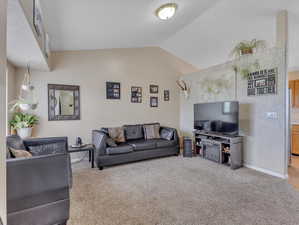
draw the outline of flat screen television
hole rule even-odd
[[[239,103],[236,101],[227,101],[225,102],[218,102],[206,103],[194,104],[194,129],[206,132],[216,132],[222,134],[234,135],[238,135],[239,131]]]

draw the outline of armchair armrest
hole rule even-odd
[[[57,201],[68,200],[69,198],[70,179],[71,175],[69,169],[70,163],[68,154],[54,154],[52,155],[40,156],[29,158],[23,158],[7,160],[7,195],[8,213],[11,213],[43,205]]]
[[[106,134],[98,130],[93,130],[92,133],[92,144],[94,145],[95,149],[95,156],[96,158],[101,155],[105,155],[106,154],[106,150],[107,144],[106,145],[107,138],[108,138]]]

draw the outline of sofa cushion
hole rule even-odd
[[[121,143],[125,142],[125,138],[124,131],[123,127],[115,127],[113,128],[108,128],[109,136],[116,142]]]
[[[176,141],[172,140],[171,141],[163,139],[158,139],[157,141],[156,139],[157,147],[160,148],[167,147],[171,147],[176,145]]]
[[[113,139],[111,138],[107,138],[106,143],[109,147],[117,147],[117,145]]]
[[[160,138],[160,134],[159,132],[160,128],[160,124],[146,124],[144,125],[143,126],[145,139],[155,139]]]
[[[28,158],[32,157],[32,154],[29,152],[25,150],[19,149],[9,148],[10,151],[14,158]]]
[[[133,147],[129,145],[125,144],[115,147],[110,147],[106,148],[106,153],[109,155],[123,154],[133,152]]]
[[[163,139],[167,140],[171,140],[173,137],[174,133],[174,129],[168,128],[162,128],[160,132],[160,137]]]
[[[152,140],[143,140],[129,141],[128,144],[132,146],[135,152],[136,151],[140,151],[154,149],[157,147],[156,142],[153,138]]]
[[[144,137],[143,130],[143,126],[141,125],[125,125],[124,128],[126,140],[130,140],[143,139]]]

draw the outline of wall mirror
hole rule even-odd
[[[80,86],[70,85],[48,84],[48,120],[50,121],[67,120],[80,120]]]

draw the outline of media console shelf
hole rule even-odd
[[[208,159],[221,164],[225,164],[231,167],[231,169],[237,169],[243,166],[242,150],[243,140],[242,136],[225,135],[209,132],[205,132],[197,130],[194,132],[195,138],[195,143],[196,153],[197,151],[202,158]]]

